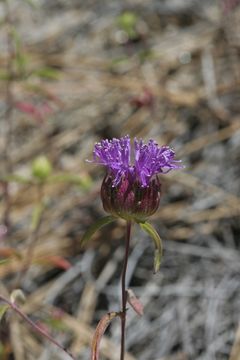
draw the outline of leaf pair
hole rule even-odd
[[[143,230],[151,237],[154,242],[155,247],[154,264],[154,273],[156,273],[159,271],[161,262],[162,254],[162,242],[160,236],[151,224],[147,222],[138,222],[138,223],[142,229]],[[96,232],[104,226],[116,220],[118,218],[111,216],[107,216],[103,218],[102,218],[97,221],[86,231],[81,240],[80,245],[84,245],[87,241],[89,241],[94,234]]]

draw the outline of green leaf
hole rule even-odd
[[[58,319],[51,317],[53,318],[49,318],[44,321],[44,323],[45,323],[49,326],[54,330],[61,331],[67,331],[68,329],[66,325],[63,320],[62,318]]]
[[[50,175],[48,179],[47,180],[48,183],[59,183],[63,182],[65,183],[69,183],[80,186],[81,187],[85,190],[87,190],[91,187],[92,183],[91,177],[87,175],[78,176],[78,175],[67,173],[59,173],[61,174],[54,175]]]
[[[10,307],[9,305],[5,304],[1,304],[0,307],[0,321],[1,321],[3,317],[6,312]]]
[[[11,30],[12,40],[14,41],[15,49],[15,58],[13,59],[16,64],[19,74],[22,74],[26,71],[25,70],[28,60],[26,56],[23,52],[22,47],[22,41],[20,36],[16,28],[12,26]]]
[[[154,273],[157,273],[159,270],[161,262],[162,254],[162,241],[159,235],[152,225],[150,223],[146,222],[142,223],[139,223],[142,229],[149,235],[150,235],[154,242],[155,246],[154,265]]]
[[[102,218],[97,221],[86,231],[81,240],[80,243],[81,246],[86,242],[92,237],[94,233],[104,226],[116,220],[116,218],[112,216],[107,216],[103,218]]]
[[[28,64],[28,59],[26,55],[22,53],[18,52],[16,55],[16,56],[15,60],[16,64],[19,74],[23,75],[25,73],[27,62]]]
[[[49,67],[45,67],[35,70],[33,74],[41,78],[47,79],[50,80],[58,80],[60,75],[60,72],[57,70],[53,68]]]
[[[13,174],[9,174],[11,175],[7,175],[2,177],[0,175],[0,181],[3,182],[14,182],[22,184],[30,184],[32,183],[32,179],[31,178],[27,178],[16,174],[17,175]]]
[[[10,262],[12,260],[9,258],[5,258],[7,259],[1,259],[0,262],[0,266],[2,265],[6,265],[5,264]]]

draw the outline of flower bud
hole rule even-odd
[[[118,185],[116,187],[111,176],[112,175],[107,175],[103,181],[101,189],[101,197],[104,210],[114,216],[120,217],[126,220],[133,220],[141,222],[146,220],[150,216],[155,213],[158,208],[160,200],[160,183],[157,177],[152,178],[147,187],[143,187],[139,181],[126,177],[122,177]]]
[[[52,166],[49,160],[44,156],[39,156],[33,161],[32,166],[32,175],[42,181],[45,180],[51,174],[52,170]]]

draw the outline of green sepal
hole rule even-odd
[[[110,215],[100,219],[97,221],[89,228],[88,229],[83,236],[80,242],[80,246],[81,246],[87,242],[94,234],[97,231],[104,226],[116,220],[116,217],[114,217]]]
[[[159,270],[161,262],[162,254],[162,241],[159,235],[152,225],[150,223],[146,222],[141,222],[139,223],[142,229],[151,237],[154,242],[155,246],[154,263],[154,273],[157,273]]]

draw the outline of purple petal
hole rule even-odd
[[[175,152],[168,146],[159,146],[154,140],[150,139],[148,144],[144,144],[143,140],[134,139],[134,165],[130,165],[131,151],[130,137],[127,135],[119,139],[114,138],[111,140],[103,140],[95,145],[93,153],[93,162],[106,166],[110,175],[112,176],[114,187],[118,185],[123,177],[127,177],[131,181],[139,181],[142,187],[147,187],[152,177],[157,174],[161,173],[165,174],[171,170],[181,168],[184,166],[178,165],[179,161],[175,160]]]

